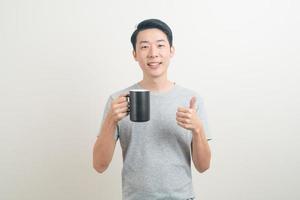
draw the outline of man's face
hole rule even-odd
[[[136,43],[136,49],[133,53],[134,58],[139,64],[145,75],[151,78],[157,78],[166,75],[170,60],[174,53],[174,48],[170,46],[167,37],[165,33],[158,29],[147,29],[138,33]]]

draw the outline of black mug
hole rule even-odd
[[[131,90],[129,91],[129,95],[126,96],[129,102],[128,107],[129,107],[128,111],[130,116],[130,120],[134,122],[145,122],[150,120],[150,90],[136,89],[135,90]]]

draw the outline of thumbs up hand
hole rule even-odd
[[[194,132],[198,132],[202,127],[202,123],[197,114],[196,107],[196,97],[193,96],[190,101],[190,103],[189,108],[181,107],[179,107],[176,113],[176,118],[177,124],[183,128],[190,130],[194,133]]]

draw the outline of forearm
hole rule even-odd
[[[205,135],[204,132],[203,128],[201,128],[193,132],[192,147],[192,158],[196,169],[201,173],[208,169],[210,165],[211,155],[210,149]]]
[[[112,159],[116,143],[114,136],[115,131],[117,126],[115,122],[108,116],[103,123],[101,129],[100,134],[94,146],[93,155],[93,165],[96,170],[101,173],[102,172],[107,168],[110,163]]]

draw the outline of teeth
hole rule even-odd
[[[149,66],[156,66],[160,64],[161,63],[148,63]]]

